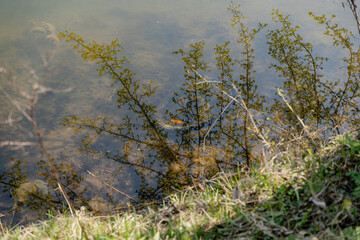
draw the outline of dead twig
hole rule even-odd
[[[50,154],[45,147],[42,138],[42,136],[37,126],[37,124],[33,116],[33,113],[35,105],[37,101],[37,94],[33,94],[33,96],[32,100],[30,104],[30,115],[29,113],[30,120],[33,126],[34,132],[36,133],[39,143],[41,149],[46,157],[47,160],[50,166],[51,170],[53,176],[57,182],[60,190],[66,201],[69,207],[72,214],[73,215],[75,211],[75,209],[70,200],[70,199],[67,194],[64,190],[63,184],[62,184],[59,176],[54,163],[53,159]]]
[[[360,34],[360,24],[359,17],[357,9],[356,0],[347,0],[349,7],[353,14],[356,22],[359,34]],[[343,5],[344,7],[344,4]]]
[[[268,149],[273,148],[273,147],[266,139],[257,126],[257,125],[254,120],[252,112],[249,110],[246,104],[241,95],[241,94],[235,86],[233,83],[232,86],[237,93],[237,96],[232,96],[228,93],[215,85],[213,86],[219,90],[232,100],[233,103],[234,101],[244,108],[245,110],[248,114],[251,122],[254,128],[253,130],[262,140],[265,145]],[[195,70],[196,69],[191,68],[192,71],[202,79],[205,81],[203,82],[201,82],[197,84],[207,83],[211,83],[215,81],[209,81]]]
[[[120,193],[131,199],[135,201],[137,199],[135,199],[129,195],[119,190],[107,183],[98,178],[97,176],[88,170],[86,170],[87,173],[95,178],[103,184]]]
[[[315,143],[311,134],[308,128],[300,117],[294,110],[288,102],[285,97],[284,91],[279,88],[277,88],[277,93],[283,100],[287,106],[294,114],[302,126],[306,134],[311,140],[314,145]]]
[[[55,166],[53,159],[50,154],[47,150],[43,142],[42,136],[39,130],[35,119],[33,114],[35,106],[38,101],[38,94],[43,92],[35,91],[31,96],[23,91],[19,87],[18,90],[22,96],[31,101],[28,107],[29,111],[29,114],[21,107],[19,103],[15,100],[0,86],[0,89],[4,94],[10,101],[22,114],[33,126],[33,129],[37,137],[39,144],[38,144],[40,148],[44,154],[50,166],[52,175],[58,183],[60,190],[66,201],[69,206],[70,210],[72,214],[76,211],[70,200],[67,194],[61,181]],[[7,145],[22,147],[21,146],[35,145],[35,143],[27,142],[6,141],[0,143],[0,147]]]
[[[0,213],[0,227],[2,231],[3,235],[5,235],[5,231],[3,225],[1,221],[1,217],[5,216],[5,215]]]

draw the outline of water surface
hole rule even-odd
[[[145,81],[152,79],[159,87],[158,92],[151,100],[159,106],[160,113],[168,105],[173,91],[177,90],[183,80],[182,62],[179,57],[172,56],[171,52],[201,40],[206,40],[205,59],[214,66],[213,47],[230,40],[234,49],[233,55],[240,54],[236,47],[236,30],[231,27],[230,20],[231,16],[227,9],[231,1],[213,0],[87,0],[65,1],[33,0],[0,0],[0,67],[7,70],[0,73],[0,85],[15,100],[21,102],[24,110],[29,103],[16,89],[29,93],[33,92],[35,83],[53,90],[39,95],[39,100],[34,112],[46,146],[57,163],[71,166],[83,179],[79,180],[79,191],[85,190],[84,195],[89,201],[100,198],[115,203],[129,200],[126,196],[110,189],[100,181],[112,184],[127,194],[136,198],[140,180],[131,168],[120,168],[118,164],[103,157],[99,159],[91,155],[81,154],[75,150],[79,144],[81,135],[74,135],[71,129],[62,128],[59,119],[67,115],[84,115],[96,117],[100,114],[113,114],[117,109],[109,79],[97,75],[94,64],[83,62],[67,43],[58,41],[50,35],[66,30],[75,32],[85,39],[107,42],[117,38],[125,49],[124,52],[131,62],[132,70],[137,73],[137,77]],[[331,59],[326,69],[333,72],[334,79],[340,74],[331,66],[336,64],[340,51],[329,48],[332,43],[322,35],[322,28],[316,25],[306,14],[310,11],[319,14],[337,14],[339,23],[355,31],[355,24],[349,11],[343,9],[340,3],[328,0],[311,1],[279,0],[268,1],[264,0],[252,1],[234,1],[241,5],[244,14],[249,17],[248,22],[250,26],[271,21],[270,13],[272,9],[277,9],[284,14],[291,14],[291,20],[302,27],[301,32],[306,41],[314,42],[315,52]],[[1,93],[0,112],[0,141],[38,142],[29,121],[24,118],[12,124],[4,123],[10,119],[19,119],[23,116],[7,96]],[[25,146],[19,149],[4,147],[0,148],[0,162],[3,173],[13,171],[15,163],[11,158],[26,161],[21,166],[23,172],[27,171],[28,175],[22,181],[34,181],[43,177],[36,173],[47,168],[36,163],[44,157],[36,146]],[[265,31],[255,40],[257,77],[261,92],[269,99],[273,99],[275,86],[279,86],[281,82],[274,73],[268,74],[269,59],[264,39]],[[0,211],[8,216],[8,224],[14,215],[7,212],[15,206],[9,190],[0,196]],[[98,142],[98,147],[105,149],[111,141],[105,138]],[[86,170],[98,176],[101,181],[87,174]],[[207,75],[211,78],[216,76],[216,69]],[[16,214],[21,215],[28,212],[20,209]],[[11,189],[11,185],[3,185],[4,189]],[[64,167],[65,172],[70,170]]]

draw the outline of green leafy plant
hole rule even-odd
[[[346,134],[345,135],[343,140],[339,140],[339,142],[347,147],[347,149],[345,149],[346,155],[349,157],[355,157],[359,155],[360,151],[360,141],[351,137],[350,135]]]
[[[356,171],[351,171],[347,173],[346,176],[350,176],[353,181],[354,181],[355,185],[352,195],[353,194],[355,197],[360,198],[360,173]]]
[[[306,124],[315,128],[319,127],[326,119],[328,112],[326,105],[328,98],[328,89],[324,87],[322,80],[323,76],[321,73],[323,64],[326,58],[313,56],[313,47],[311,43],[305,42],[298,32],[299,26],[292,26],[288,16],[284,16],[277,11],[272,12],[274,22],[279,24],[279,27],[274,30],[270,30],[266,37],[270,55],[275,61],[269,66],[279,73],[279,77],[284,78],[283,88],[286,92],[290,100],[289,104],[293,107],[295,112]],[[272,105],[271,111],[281,115],[276,117],[283,126],[290,126],[297,131],[301,133],[302,127],[298,123],[293,112],[289,111],[285,103],[275,99],[275,104]]]

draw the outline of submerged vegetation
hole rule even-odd
[[[174,107],[162,112],[150,100],[156,93],[156,85],[152,82],[141,82],[131,70],[129,61],[123,54],[123,48],[117,39],[109,44],[85,41],[75,33],[64,31],[58,37],[70,43],[83,59],[96,63],[98,73],[112,79],[111,85],[116,91],[117,105],[122,117],[102,115],[96,118],[72,116],[62,118],[62,125],[87,134],[82,140],[81,151],[104,157],[123,166],[131,167],[142,179],[136,199],[108,184],[104,184],[130,199],[126,204],[111,206],[101,198],[95,202],[84,197],[79,175],[69,166],[54,163],[54,159],[46,155],[46,161],[39,161],[40,173],[57,192],[45,188],[42,179],[35,183],[27,182],[22,174],[19,161],[12,171],[0,176],[1,183],[7,186],[5,190],[17,194],[19,204],[32,208],[43,206],[42,210],[61,211],[64,206],[69,206],[72,217],[49,215],[52,219],[38,227],[18,229],[4,237],[11,239],[25,234],[30,238],[126,238],[163,239],[251,238],[258,239],[283,238],[296,239],[308,237],[350,239],[360,233],[360,175],[359,166],[360,142],[358,128],[360,117],[358,108],[360,93],[359,88],[360,50],[354,46],[354,33],[335,24],[335,17],[308,15],[321,25],[334,46],[342,49],[346,55],[343,59],[344,78],[332,82],[323,69],[327,59],[314,54],[313,45],[302,38],[298,26],[293,26],[289,18],[274,10],[272,27],[260,23],[254,28],[248,27],[239,6],[230,5],[232,26],[236,28],[241,55],[236,58],[231,56],[230,41],[214,47],[215,61],[213,65],[204,60],[204,40],[191,44],[188,49],[179,49],[172,54],[180,57],[184,65],[184,81],[178,91],[174,92],[171,101]],[[283,81],[273,102],[267,102],[258,87],[255,77],[255,57],[254,40],[260,31],[267,31],[265,37],[272,62],[269,67],[277,72]],[[99,138],[106,139],[108,146],[115,145],[117,149],[98,149]],[[119,215],[106,217],[94,217],[89,212],[104,214],[103,208]],[[205,75],[211,70],[217,70],[217,79],[211,82]],[[31,114],[34,129],[42,145],[41,135]],[[33,189],[25,194],[18,194],[25,184]],[[146,209],[150,201],[163,205]],[[116,202],[113,195],[108,195],[109,202]],[[46,147],[41,150],[47,155]]]

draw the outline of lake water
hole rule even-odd
[[[31,123],[27,121],[15,105],[26,111],[29,104],[25,93],[31,94],[42,89],[34,114],[47,149],[58,164],[63,163],[62,171],[73,177],[65,181],[79,191],[73,195],[83,194],[87,201],[99,205],[111,202],[115,204],[129,199],[123,194],[106,187],[105,182],[136,198],[141,178],[129,167],[120,168],[119,164],[102,157],[98,158],[77,152],[82,135],[74,135],[72,130],[61,126],[59,119],[67,115],[89,116],[95,117],[101,114],[109,114],[117,111],[114,93],[106,76],[99,77],[95,70],[96,66],[90,63],[84,63],[67,42],[58,42],[54,35],[65,30],[76,32],[85,39],[107,42],[117,38],[125,49],[124,53],[131,62],[131,68],[142,81],[153,80],[160,87],[151,101],[157,104],[161,112],[171,99],[172,92],[179,88],[183,80],[183,70],[180,58],[171,54],[175,49],[186,48],[197,41],[206,40],[205,57],[214,68],[213,48],[218,44],[222,44],[228,40],[232,41],[232,47],[236,49],[236,29],[232,28],[230,22],[231,16],[227,9],[231,1],[215,0],[92,0],[0,0],[0,85],[3,90],[0,94],[0,142],[19,142],[33,144],[37,142]],[[241,5],[243,13],[249,17],[248,24],[253,27],[258,22],[271,22],[271,9],[277,9],[284,14],[290,14],[292,21],[301,26],[301,33],[306,41],[313,42],[316,53],[330,58],[327,68],[335,80],[339,74],[331,65],[336,64],[338,52],[329,48],[331,42],[322,35],[322,28],[313,23],[307,14],[310,10],[316,14],[337,15],[339,23],[356,33],[355,24],[348,9],[344,10],[338,1],[326,0],[304,0],[300,1],[290,0],[247,0],[234,2]],[[47,166],[37,161],[44,158],[40,150],[35,146],[24,146],[15,150],[15,146],[4,146],[0,148],[1,181],[4,192],[0,196],[0,212],[6,215],[7,223],[13,225],[20,221],[33,220],[30,207],[25,204],[14,212],[9,212],[14,206],[14,201],[8,189],[12,189],[14,195],[15,187],[22,183],[44,179]],[[265,34],[261,33],[255,42],[257,79],[260,90],[269,100],[273,98],[276,86],[280,86],[280,82],[274,73],[268,74],[269,59],[263,38]],[[107,143],[105,138],[103,142],[99,141],[97,147],[106,149]],[[210,79],[216,76],[216,69],[207,75]],[[15,159],[21,160],[21,165],[16,165]],[[85,172],[92,172],[97,178]],[[58,192],[54,194],[60,198]]]

